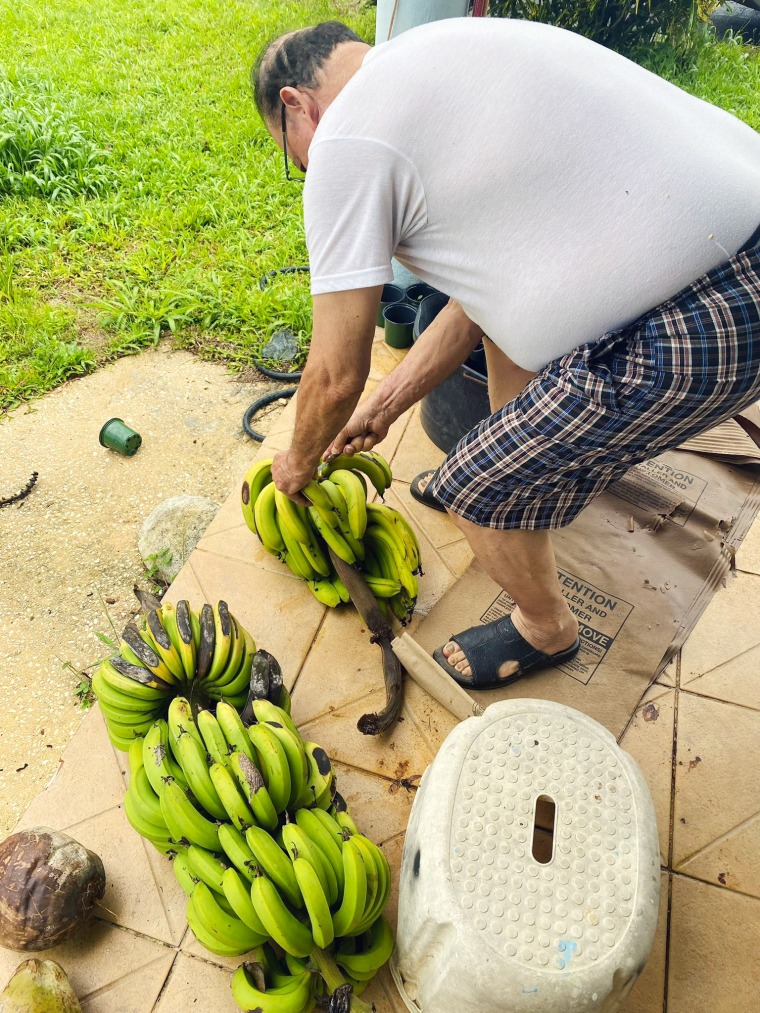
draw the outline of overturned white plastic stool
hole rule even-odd
[[[658,916],[660,863],[657,827],[651,796],[639,768],[604,727],[578,711],[544,700],[523,699],[494,703],[482,717],[467,718],[452,731],[424,775],[413,806],[403,851],[396,950],[390,963],[394,979],[408,1010],[424,1013],[573,1013],[617,1010],[643,968],[652,947]]]

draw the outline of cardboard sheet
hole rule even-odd
[[[473,692],[472,697],[484,707],[498,699],[528,696],[555,700],[583,711],[620,736],[648,686],[680,647],[729,569],[735,552],[760,507],[760,468],[733,466],[711,456],[677,450],[637,466],[586,509],[570,526],[553,534],[559,579],[563,594],[580,621],[581,651],[572,663],[533,674],[502,690]],[[514,607],[511,598],[474,563],[424,619],[414,637],[430,653],[460,630],[504,616]],[[713,433],[712,455],[726,435]],[[752,439],[747,440],[755,450],[738,456],[760,456]]]

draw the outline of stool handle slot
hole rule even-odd
[[[531,850],[534,860],[540,864],[545,865],[552,861],[554,853],[554,841],[556,825],[556,805],[553,799],[547,795],[539,795],[536,800],[534,815],[533,837]]]

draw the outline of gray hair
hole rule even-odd
[[[283,35],[267,44],[259,55],[251,71],[251,79],[256,107],[263,120],[269,122],[275,120],[280,106],[280,90],[285,86],[316,88],[318,75],[330,55],[339,44],[350,41],[362,41],[358,35],[339,21],[328,21]]]

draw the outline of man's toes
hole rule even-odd
[[[468,677],[471,675],[470,665],[464,657],[458,662],[454,666],[459,673]]]
[[[444,645],[443,650],[444,655],[450,662],[454,653],[460,653],[458,646],[453,640]]]

